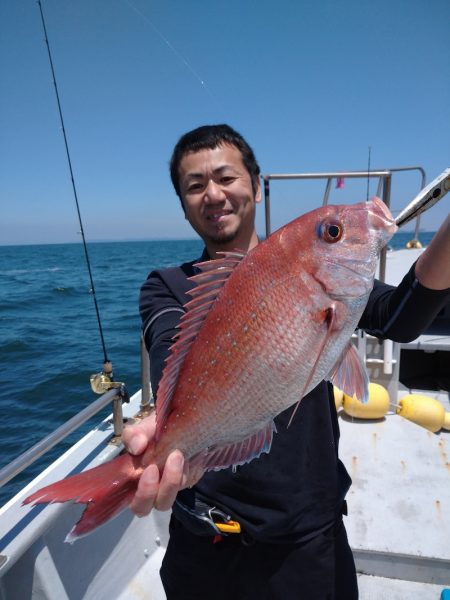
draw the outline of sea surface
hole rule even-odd
[[[0,394],[1,436],[0,469],[96,399],[90,388],[89,376],[102,368],[103,354],[82,244],[0,246]],[[201,256],[202,244],[199,240],[157,241],[93,243],[88,245],[89,254],[108,357],[113,363],[115,379],[126,383],[130,396],[140,388],[140,321],[138,311],[139,288],[152,269],[172,266]],[[106,408],[0,490],[0,506],[111,411]],[[396,234],[390,244],[393,249],[403,248],[413,234],[403,232]],[[434,233],[422,233],[419,238],[425,246]]]

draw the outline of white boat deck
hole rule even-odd
[[[365,421],[351,418],[340,412],[341,445],[339,454],[354,482],[347,496],[349,516],[345,520],[349,538],[359,573],[361,598],[393,598],[403,599],[416,597],[423,599],[439,598],[443,588],[450,586],[450,432],[443,430],[435,434],[392,413],[379,420]],[[401,250],[387,254],[387,281],[394,285],[398,284],[408,268],[420,256],[421,250]],[[441,335],[422,335],[413,343],[401,346],[431,352],[450,349],[450,337]],[[416,390],[417,393],[438,399],[448,412],[450,408],[448,393]],[[396,398],[390,398],[393,403],[404,395],[416,391],[405,389],[400,383]]]
[[[344,415],[340,419],[341,436],[340,455],[352,478],[353,484],[347,496],[349,516],[345,519],[347,530],[359,572],[386,577],[450,586],[450,432],[434,434],[394,414],[377,421],[356,421]]]
[[[387,259],[386,266],[386,282],[392,285],[398,285],[408,270],[419,257],[422,253],[424,249],[399,249],[401,250],[388,251],[386,255]]]

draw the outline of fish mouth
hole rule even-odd
[[[368,203],[369,223],[372,228],[384,230],[387,236],[392,236],[398,229],[394,219],[389,209],[383,201],[377,197],[373,197]]]

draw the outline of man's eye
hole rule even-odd
[[[188,192],[194,192],[199,191],[203,188],[202,184],[198,183],[193,183],[189,185],[187,189]]]
[[[231,176],[223,176],[220,181],[222,182],[220,183],[227,184],[232,183],[235,179],[235,177]]]

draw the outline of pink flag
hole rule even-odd
[[[344,188],[344,178],[342,177],[338,177],[336,183],[336,189],[340,189]]]

